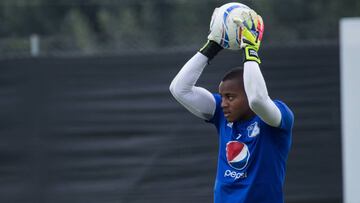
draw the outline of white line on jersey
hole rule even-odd
[[[238,132],[238,137],[235,139],[239,139],[242,135],[239,133]]]

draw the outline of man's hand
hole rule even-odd
[[[215,8],[212,15],[210,23],[209,34],[207,38],[210,41],[216,42],[217,44],[221,45],[222,37],[223,39],[222,32],[222,27],[221,29],[222,21],[221,23],[222,18],[218,17],[219,13],[219,8]]]
[[[244,48],[245,57],[245,61],[255,61],[260,64],[261,62],[257,52],[259,50],[263,34],[264,28],[262,17],[255,12],[255,11],[252,10],[248,13],[244,13],[240,16],[233,19],[234,23],[235,23],[241,27],[242,31],[242,42],[241,47]]]
[[[220,24],[213,22],[219,20],[219,18],[216,18],[217,12],[218,12],[218,8],[215,8],[214,13],[213,11],[212,18],[210,24],[210,32],[207,38],[208,39],[206,44],[200,49],[200,52],[209,58],[209,60],[210,60],[216,56],[214,55],[218,55],[216,54],[224,48],[220,46],[221,38],[221,29],[212,27],[215,24]]]

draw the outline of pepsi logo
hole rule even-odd
[[[247,166],[250,155],[247,145],[241,142],[235,141],[229,141],[226,146],[226,155],[228,164],[233,168],[238,170],[242,170]]]

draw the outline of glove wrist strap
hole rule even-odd
[[[200,53],[201,53],[209,58],[209,60],[213,59],[218,53],[219,52],[223,49],[220,45],[213,41],[209,40],[208,40],[206,44],[200,49]]]
[[[261,64],[261,61],[258,55],[257,51],[254,47],[248,46],[247,45],[244,49],[245,62],[248,61],[254,61],[258,63],[259,64]]]

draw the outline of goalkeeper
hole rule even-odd
[[[253,11],[244,14],[240,17],[232,20],[241,27],[242,37],[241,45],[245,58],[243,69],[237,68],[230,71],[225,75],[219,85],[219,93],[212,93],[201,87],[195,85],[203,70],[214,56],[224,48],[220,46],[221,42],[215,37],[219,35],[218,30],[211,30],[206,45],[187,62],[173,80],[170,86],[170,91],[177,101],[196,116],[216,126],[218,134],[219,145],[217,173],[214,189],[214,202],[219,203],[284,203],[283,187],[286,169],[286,162],[290,148],[294,116],[292,112],[282,101],[272,100],[269,96],[265,82],[259,66],[261,62],[258,53],[263,32],[263,23],[261,17]]]

